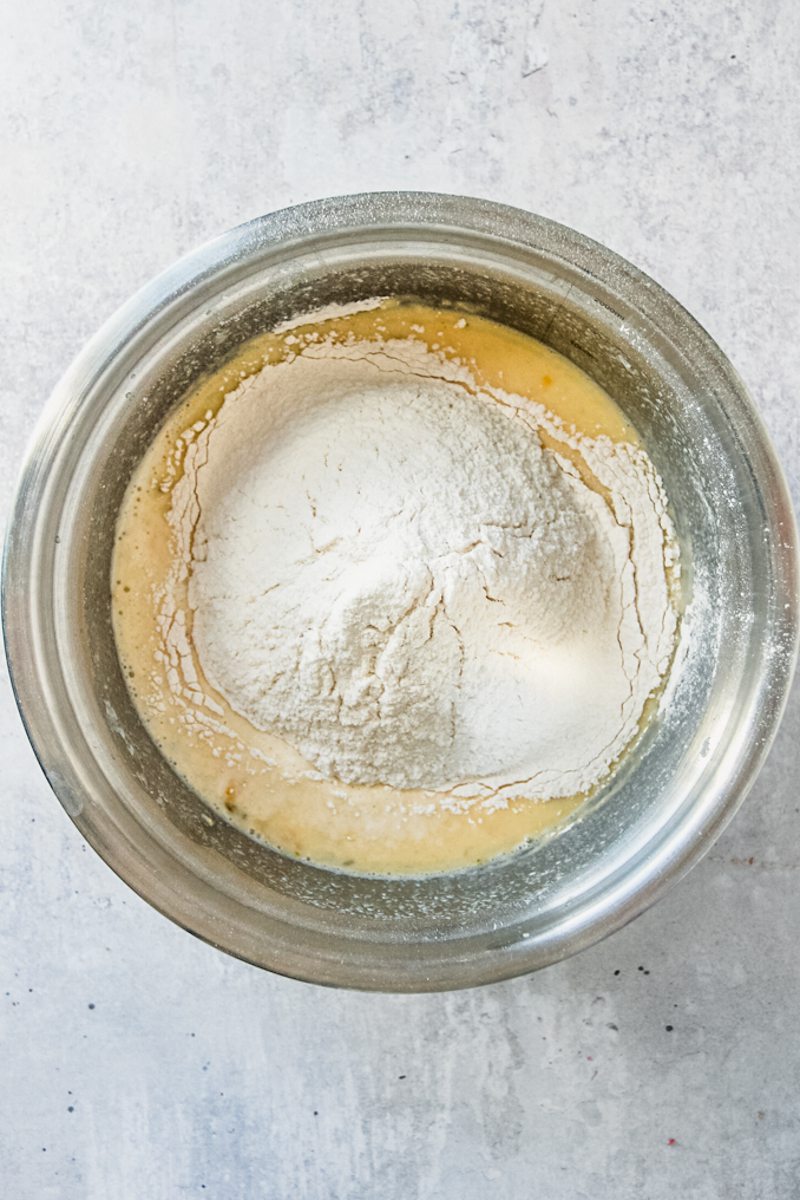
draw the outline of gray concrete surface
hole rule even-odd
[[[2,693],[2,836],[0,840],[0,1194],[7,1200],[134,1200],[202,1196],[232,1200],[538,1197],[570,1200],[794,1198],[800,1193],[798,994],[798,747],[800,708],[796,694],[771,757],[746,807],[703,864],[660,905],[607,943],[537,976],[469,993],[405,998],[335,993],[265,975],[226,958],[173,927],[128,891],[80,840],[40,776],[5,687]],[[603,0],[448,0],[278,4],[275,0],[140,0],[139,4],[22,0],[5,8],[0,42],[1,498],[6,505],[25,439],[49,389],[81,342],[131,291],[193,244],[256,213],[321,194],[381,187],[433,188],[490,196],[552,215],[611,245],[652,273],[702,320],[737,363],[777,441],[797,497],[800,270],[796,200],[800,183],[800,20],[794,0]]]

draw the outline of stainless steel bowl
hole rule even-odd
[[[280,973],[327,984],[402,991],[452,988],[496,980],[544,966],[598,940],[640,913],[700,858],[743,800],[775,734],[794,666],[798,629],[796,528],[784,482],[764,429],[733,369],[715,343],[669,295],[625,261],[570,229],[490,202],[430,194],[388,193],[337,198],[278,212],[237,228],[185,258],[137,294],[94,337],[59,383],[37,428],[20,481],[6,546],[3,613],[7,650],[20,710],[49,782],[82,834],[118,874],[160,911],[223,950]],[[300,310],[387,293],[467,306],[533,335],[567,356],[609,391],[637,425],[666,484],[683,547],[689,598],[678,657],[663,706],[636,750],[574,825],[505,859],[465,872],[413,880],[353,877],[282,857],[210,815],[152,744],[132,705],[117,662],[110,618],[109,569],[115,516],[132,469],[167,413],[202,374],[217,368],[245,339]]]

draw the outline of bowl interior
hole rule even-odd
[[[793,521],[765,438],[735,376],[714,344],[669,297],[612,254],[555,225],[491,206],[424,213],[396,201],[331,211],[313,206],[257,222],[210,246],[142,293],[99,334],[63,382],[50,408],[27,474],[27,518],[17,517],[6,588],[30,588],[5,606],[24,606],[31,628],[25,668],[14,667],[15,681],[35,743],[56,790],[86,835],[120,873],[158,907],[208,940],[261,965],[317,981],[390,988],[444,987],[496,978],[541,965],[603,934],[644,906],[669,875],[685,868],[733,809],[777,720],[795,650]],[[637,427],[665,483],[682,547],[687,606],[678,654],[663,704],[633,753],[573,824],[511,856],[469,871],[414,880],[354,877],[292,860],[252,840],[211,813],[164,760],[141,724],[120,671],[112,632],[109,583],[115,519],[130,475],[163,419],[197,381],[234,355],[243,341],[300,312],[379,295],[467,308],[531,334],[572,360],[610,393]],[[46,717],[31,716],[24,677],[35,676]]]

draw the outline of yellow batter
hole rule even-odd
[[[309,340],[354,338],[360,341],[411,338],[468,366],[478,383],[520,395],[543,405],[570,430],[592,437],[604,435],[615,441],[637,444],[636,433],[610,398],[573,364],[529,337],[470,314],[386,301],[380,307],[254,338],[229,364],[203,382],[166,421],[131,480],[120,514],[112,572],[114,626],[120,658],[134,701],[153,739],[188,784],[223,816],[286,854],[339,868],[379,874],[413,874],[456,869],[482,863],[567,820],[586,797],[578,796],[545,802],[517,800],[496,811],[451,812],[435,805],[435,794],[296,777],[297,754],[272,735],[257,730],[235,712],[204,677],[196,655],[194,665],[203,690],[214,706],[207,723],[191,719],[186,699],[169,686],[158,619],[158,596],[163,592],[176,549],[168,519],[172,488],[182,472],[183,432],[212,420],[226,395],[245,378],[301,352]],[[543,432],[541,441],[580,463],[567,446]]]

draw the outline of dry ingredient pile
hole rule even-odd
[[[678,558],[663,490],[647,454],[632,441],[585,435],[527,397],[479,382],[469,363],[415,337],[326,336],[319,321],[314,334],[284,336],[283,357],[249,376],[185,431],[172,450],[161,489],[173,549],[154,598],[158,662],[171,692],[183,699],[186,728],[232,734],[228,712],[242,719],[237,737],[285,776],[327,785],[329,797],[385,796],[384,812],[422,818],[440,809],[472,824],[511,806],[583,796],[598,784],[637,735],[647,704],[668,671],[677,631],[672,592]],[[338,804],[328,798],[327,813],[335,821]]]

